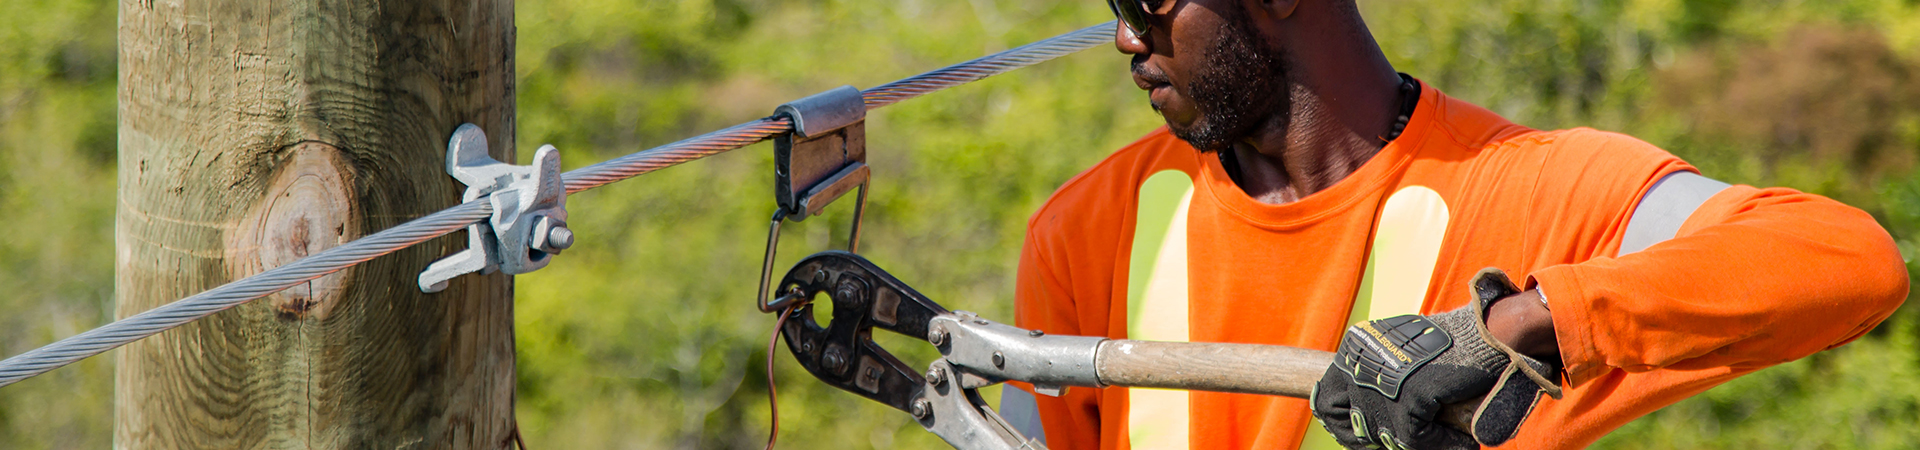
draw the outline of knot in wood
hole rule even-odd
[[[354,209],[354,194],[342,152],[332,145],[310,141],[295,144],[275,168],[264,197],[256,204],[240,232],[243,237],[241,249],[252,249],[250,257],[239,260],[242,272],[258,273],[340,245],[360,236]],[[342,294],[343,281],[353,269],[349,268],[295,286],[269,297],[282,319],[325,318]]]

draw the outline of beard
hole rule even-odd
[[[1289,62],[1284,52],[1257,36],[1248,14],[1243,9],[1233,8],[1224,15],[1225,23],[1219,40],[1204,53],[1203,69],[1195,79],[1186,84],[1186,90],[1200,116],[1192,123],[1185,126],[1169,123],[1169,129],[1173,135],[1203,152],[1223,151],[1252,134],[1256,129],[1272,120],[1286,121],[1290,102],[1288,95],[1289,77]],[[1138,71],[1143,57],[1136,57],[1134,67]]]

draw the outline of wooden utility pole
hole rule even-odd
[[[472,122],[486,130],[494,159],[514,161],[514,25],[512,0],[121,0],[119,7],[119,197],[116,232],[116,311],[119,318],[131,315],[454,205],[462,190],[443,169],[448,137],[460,123]],[[441,294],[421,294],[415,278],[430,262],[466,246],[458,232],[127,346],[119,351],[116,385],[117,448],[505,448],[513,442],[514,360],[511,281],[506,275],[462,276]]]

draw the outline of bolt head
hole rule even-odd
[[[997,351],[992,354],[992,362],[996,368],[1004,368],[1005,362],[1004,355],[1000,352]]]
[[[837,371],[845,365],[845,358],[842,350],[838,347],[828,348],[828,350],[822,358],[822,365],[827,369]]]
[[[864,289],[860,282],[851,277],[842,277],[835,290],[834,295],[834,300],[846,302],[848,305],[857,307],[863,304],[864,298],[863,293]]]
[[[931,403],[924,399],[914,400],[911,409],[911,413],[915,418],[924,420],[929,418],[932,414]]]
[[[1044,335],[1043,331],[1035,329],[1036,330],[1029,330],[1028,334],[1032,337],[1040,337]]]
[[[947,332],[942,328],[935,328],[930,333],[928,337],[929,343],[936,346],[945,345],[947,338]]]

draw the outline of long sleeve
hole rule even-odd
[[[1793,360],[1844,344],[1860,336],[1890,315],[1906,298],[1910,280],[1892,239],[1867,213],[1826,198],[1782,188],[1762,189],[1736,185],[1719,193],[1695,210],[1675,238],[1627,256],[1545,267],[1529,275],[1548,298],[1570,383],[1577,385],[1613,368],[1642,372],[1686,362],[1685,366],[1754,369]]]

